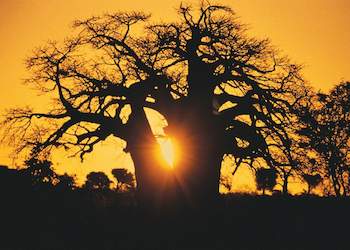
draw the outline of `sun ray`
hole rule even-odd
[[[162,156],[166,162],[169,166],[171,168],[175,167],[174,166],[175,154],[173,144],[171,139],[169,138],[166,138],[159,140],[159,142],[161,149]]]

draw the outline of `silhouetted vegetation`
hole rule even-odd
[[[204,2],[196,9],[183,4],[177,9],[178,15],[176,22],[150,22],[150,15],[140,12],[119,12],[75,21],[74,26],[78,34],[60,44],[52,42],[38,49],[25,62],[32,75],[26,82],[37,87],[40,92],[56,96],[55,102],[46,113],[36,112],[30,108],[16,108],[8,111],[3,124],[4,135],[17,151],[29,150],[30,154],[23,167],[16,169],[0,166],[0,190],[2,223],[0,248],[9,249],[309,249],[348,249],[342,247],[347,240],[347,231],[340,228],[349,224],[350,192],[350,82],[342,82],[326,93],[316,92],[304,82],[300,67],[278,53],[268,41],[248,37],[243,26],[229,7]],[[124,151],[130,153],[135,167],[135,174],[121,167],[111,170],[115,183],[103,172],[92,172],[87,175],[85,183],[79,186],[75,176],[56,173],[48,155],[55,148],[73,149],[82,158],[110,135],[127,142]],[[244,165],[255,171],[257,189],[263,193],[219,195],[219,181],[228,192],[232,191],[231,178]],[[166,167],[166,161],[160,157],[159,136],[174,138],[181,145],[182,156],[176,159],[172,170]],[[157,111],[165,118],[168,124],[161,135],[154,135],[145,113],[150,109]],[[308,187],[304,194],[289,195],[288,186],[291,180]],[[232,159],[232,176],[220,176],[222,159]],[[134,32],[136,25],[144,25],[143,33]],[[273,195],[266,195],[267,189]]]
[[[307,184],[308,188],[307,189],[307,194],[310,194],[312,190],[313,189],[319,185],[321,183],[322,179],[320,175],[320,174],[311,175],[309,174],[303,174],[303,178]]]
[[[126,169],[122,168],[117,168],[112,170],[112,173],[116,180],[117,180],[117,184],[116,189],[121,191],[122,190],[126,190],[133,189],[135,186],[134,179],[134,175]]]
[[[244,26],[238,22],[234,12],[226,6],[203,3],[196,9],[183,4],[177,9],[178,15],[176,22],[153,23],[148,14],[137,12],[108,14],[77,21],[73,24],[79,35],[66,40],[61,44],[52,42],[38,49],[25,61],[32,76],[25,82],[36,85],[41,92],[50,93],[56,95],[56,102],[47,113],[36,112],[29,108],[9,110],[5,123],[10,134],[16,134],[20,140],[11,141],[20,149],[30,147],[38,154],[56,147],[77,149],[81,158],[93,150],[95,145],[112,135],[127,142],[125,151],[130,153],[134,163],[138,197],[141,203],[150,205],[159,204],[159,198],[165,194],[186,203],[187,199],[204,206],[214,204],[219,192],[220,169],[223,158],[231,157],[236,168],[243,164],[254,167],[263,164],[283,172],[286,184],[291,171],[296,167],[294,159],[289,150],[294,118],[293,108],[307,96],[307,89],[300,74],[300,67],[278,53],[268,41],[251,38],[246,35]],[[158,158],[160,149],[146,116],[146,108],[156,110],[164,116],[168,124],[162,136],[173,137],[181,144],[181,149],[187,157],[178,157],[172,172],[166,169],[167,162]],[[135,33],[136,28],[143,25],[143,33]]]
[[[101,191],[105,191],[110,189],[110,186],[111,182],[106,174],[102,172],[92,172],[88,174],[87,177],[85,184],[84,183],[83,188],[85,188],[89,190]]]
[[[328,189],[329,192],[338,196],[346,196],[349,194],[350,182],[350,160],[349,153],[350,145],[350,95],[350,82],[343,82],[333,88],[329,94],[319,93],[313,95],[298,108],[297,111],[301,127],[299,131],[301,138],[300,146],[306,151],[315,154],[314,165],[318,166],[316,172],[320,174],[324,180],[324,185],[328,185],[332,190]]]
[[[267,190],[272,191],[274,187],[275,187],[277,183],[276,178],[277,180],[277,174],[276,170],[272,169],[261,168],[257,169],[255,174],[256,176],[255,180],[256,180],[257,189],[260,190],[262,190],[262,194],[265,195],[265,191]]]
[[[114,249],[249,249],[281,249],[281,245],[288,244],[284,249],[347,249],[347,230],[329,230],[345,226],[350,222],[348,214],[350,207],[350,200],[346,198],[319,197],[313,196],[265,196],[237,194],[221,195],[217,207],[207,210],[194,207],[185,210],[145,211],[135,203],[135,198],[132,191],[98,189],[90,190],[80,187],[62,189],[59,184],[45,185],[50,188],[33,189],[31,176],[23,175],[22,171],[0,166],[1,230],[0,249],[85,249],[99,249],[103,250]],[[331,211],[333,216],[325,216]],[[64,179],[69,179],[66,174]]]

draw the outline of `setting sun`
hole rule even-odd
[[[167,138],[165,139],[163,139],[159,140],[159,141],[161,148],[162,156],[165,160],[169,166],[169,167],[173,168],[174,164],[174,157],[175,157],[173,144],[171,140],[172,139]]]

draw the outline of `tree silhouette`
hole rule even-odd
[[[46,113],[36,112],[29,108],[10,110],[5,121],[8,134],[15,134],[17,139],[12,142],[19,148],[33,147],[36,153],[56,147],[77,148],[81,158],[93,151],[95,145],[111,135],[128,142],[125,151],[130,153],[134,163],[139,201],[151,204],[166,188],[182,190],[193,203],[208,204],[215,200],[218,194],[222,157],[232,156],[237,166],[244,163],[255,167],[257,163],[262,161],[271,166],[283,166],[273,152],[278,148],[290,147],[287,128],[291,118],[290,110],[304,92],[303,81],[299,74],[300,67],[290,63],[286,57],[281,57],[267,41],[246,37],[244,25],[240,24],[231,9],[225,6],[204,3],[197,9],[183,4],[177,9],[178,17],[177,22],[150,23],[148,15],[141,12],[119,12],[77,21],[73,24],[79,34],[60,45],[52,41],[38,50],[25,62],[32,75],[27,83],[38,87],[41,92],[56,94],[55,105]],[[180,145],[183,155],[176,163],[172,172],[161,166],[166,163],[158,157],[160,149],[146,116],[146,107],[160,112],[169,124],[165,129],[166,136],[175,138]],[[142,34],[135,31],[135,26],[145,24]]]
[[[256,170],[256,174],[255,178],[257,187],[258,190],[262,190],[262,194],[265,195],[265,191],[267,190],[272,191],[275,186],[276,186],[277,182],[277,171],[273,169],[259,168]]]
[[[117,190],[130,189],[134,187],[134,178],[133,174],[128,171],[127,169],[121,168],[115,168],[117,169],[113,169],[112,172],[113,176],[116,178],[117,182]]]
[[[34,157],[31,158],[25,161],[25,168],[21,170],[20,171],[21,175],[28,179],[33,187],[36,188],[51,188],[56,184],[57,180],[57,175],[53,169],[52,167],[52,163],[50,160],[46,159],[41,159]]]
[[[104,191],[109,190],[111,182],[106,174],[102,172],[91,172],[85,177],[87,178],[83,187],[89,190],[100,191]]]
[[[60,190],[65,190],[67,191],[72,190],[76,188],[75,177],[76,176],[71,176],[66,173],[62,175],[57,175],[57,177],[58,183],[54,186],[57,188],[62,189]]]
[[[302,176],[305,181],[306,182],[308,186],[307,190],[307,194],[310,194],[312,190],[320,184],[322,180],[322,178],[320,174],[313,174],[315,175],[307,174],[303,174]]]
[[[350,128],[349,124],[350,120],[350,82],[345,82],[338,85],[331,90],[329,94],[325,94],[319,93],[310,98],[308,102],[304,103],[298,110],[301,124],[303,125],[299,132],[304,139],[301,146],[306,150],[313,151],[321,158],[325,171],[318,169],[318,173],[325,172],[325,177],[330,180],[335,195],[340,196],[346,196],[350,193],[349,173],[350,169],[349,154]]]

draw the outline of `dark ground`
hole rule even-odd
[[[350,199],[345,199],[310,197],[261,197],[233,195],[222,197],[219,206],[208,211],[196,208],[180,212],[169,211],[161,213],[154,210],[152,214],[140,210],[136,207],[130,194],[120,194],[113,192],[89,192],[81,190],[72,191],[48,190],[7,190],[1,189],[0,249],[96,249],[100,250],[117,249],[244,249],[259,249],[263,250],[278,249],[282,250],[293,249],[350,249],[349,223],[350,219]]]

